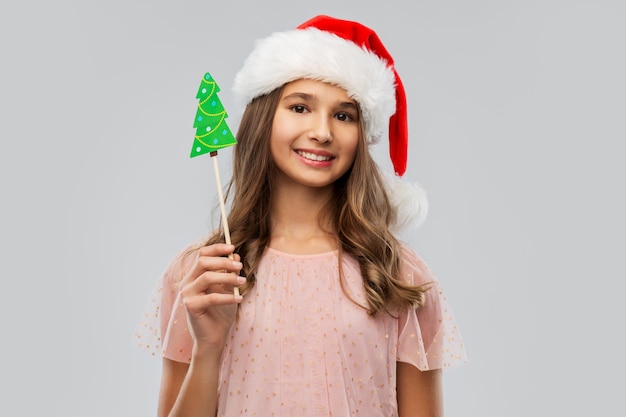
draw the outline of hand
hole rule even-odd
[[[242,301],[242,297],[234,295],[233,287],[245,284],[245,278],[238,276],[242,266],[239,255],[234,254],[232,260],[226,257],[234,252],[234,246],[225,244],[214,244],[199,249],[198,257],[188,274],[184,277],[181,283],[181,299],[186,309],[190,327],[195,344],[195,349],[222,349],[224,345],[228,332],[235,318],[238,304]]]

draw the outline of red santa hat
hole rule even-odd
[[[278,32],[257,41],[254,49],[245,61],[243,68],[236,74],[233,90],[243,103],[247,104],[257,97],[271,92],[289,82],[304,78],[318,80],[342,87],[360,105],[367,143],[377,143],[387,135],[391,160],[397,177],[405,174],[407,162],[408,139],[406,97],[403,85],[394,65],[394,61],[375,31],[358,22],[343,20],[323,15],[319,15],[303,23],[293,30]],[[423,219],[426,209],[426,201],[420,188],[419,196],[420,206],[418,213],[419,223]],[[399,191],[397,183],[392,185],[392,200],[406,200],[406,193]],[[408,194],[414,195],[417,190],[412,187]]]
[[[319,80],[343,87],[351,98],[359,103],[362,112],[368,143],[376,143],[388,133],[390,155],[396,175],[402,176],[406,170],[408,141],[406,99],[404,88],[395,68],[393,59],[375,32],[371,29],[357,22],[343,20],[321,15],[299,25],[296,30],[277,33],[259,41],[235,79],[234,90],[246,104],[256,97],[266,94],[287,83],[302,78]]]

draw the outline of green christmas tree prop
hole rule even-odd
[[[192,158],[199,155],[216,152],[218,150],[236,144],[237,142],[226,122],[228,115],[223,106],[217,94],[221,90],[210,74],[206,72],[200,84],[196,97],[199,101],[193,126],[196,130],[194,141],[190,156]]]
[[[210,74],[206,72],[200,84],[196,97],[199,101],[193,126],[196,130],[194,141],[190,156],[192,158],[199,155],[209,153],[213,162],[222,219],[222,223],[226,244],[232,244],[228,225],[223,192],[217,159],[217,150],[237,144],[236,140],[225,120],[228,116],[217,94],[221,90]],[[240,296],[238,287],[234,287],[233,292],[236,297]],[[229,254],[229,259],[234,259],[233,254]]]

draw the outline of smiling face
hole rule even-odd
[[[359,139],[359,112],[356,102],[349,97],[344,89],[319,81],[303,79],[286,84],[284,88],[274,117],[270,142],[270,152],[277,170],[276,185],[283,183],[299,184],[308,187],[328,187],[348,171],[353,164]]]

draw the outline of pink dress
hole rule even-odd
[[[396,386],[396,360],[409,363],[421,370],[444,368],[467,361],[462,340],[446,298],[437,280],[420,257],[407,247],[403,247],[402,278],[412,284],[433,283],[423,308],[398,311],[395,318],[382,312],[373,317],[347,297],[339,283],[338,252],[309,255],[295,255],[267,249],[260,263],[255,286],[245,297],[240,307],[240,318],[232,326],[223,356],[219,384],[218,416],[252,416],[317,417],[362,415],[388,417],[397,415]],[[186,313],[178,297],[178,283],[184,272],[194,261],[194,254],[183,260],[182,251],[170,264],[150,300],[146,315],[136,334],[140,346],[175,361],[189,362],[193,343],[187,327]],[[361,305],[366,305],[358,261],[344,254],[342,260],[346,292]]]

